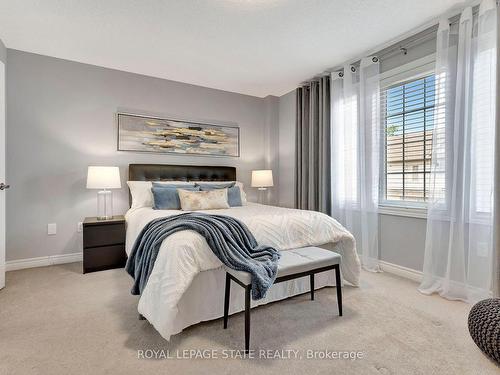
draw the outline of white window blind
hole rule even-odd
[[[384,130],[384,175],[382,200],[396,202],[425,202],[429,195],[433,129],[435,122],[435,77],[433,73],[425,76],[396,84],[383,89],[381,93],[381,102]]]

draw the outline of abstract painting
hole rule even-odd
[[[235,126],[227,126],[170,119],[123,113],[118,113],[118,151],[131,151],[165,153],[188,154],[219,156],[239,156],[239,128]]]

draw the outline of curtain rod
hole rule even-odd
[[[439,24],[436,24],[424,30],[399,42],[394,44],[379,51],[373,54],[381,59],[386,58],[395,54],[399,52],[406,54],[408,49],[414,47],[427,41],[431,39],[437,35]],[[460,19],[461,13],[459,13],[449,18],[449,22],[450,26],[454,24],[458,24]],[[479,12],[479,5],[477,5],[472,8],[473,15],[477,15]],[[358,65],[361,61],[359,60],[354,64]]]
[[[435,24],[417,33],[391,45],[376,52],[369,54],[370,55],[374,55],[382,59],[400,52],[406,54],[407,49],[423,43],[433,38],[437,33],[439,22],[436,22]],[[462,11],[448,18],[450,23],[450,26],[459,22]],[[479,5],[472,6],[472,14],[476,16],[479,12]],[[343,69],[343,65],[348,65],[344,64],[331,70],[329,69],[326,73],[330,73],[334,71]],[[362,59],[358,59],[349,65],[359,65]]]
[[[439,21],[436,21],[433,25],[428,27],[423,30],[390,45],[390,46],[383,48],[378,51],[368,54],[368,56],[376,56],[381,60],[395,55],[399,53],[406,54],[409,49],[432,39],[436,36],[439,25]],[[334,68],[328,69],[309,80],[301,82],[299,86],[305,85],[309,82],[318,79],[323,76],[328,75],[336,71],[343,70],[343,66],[348,65],[359,66],[361,59],[358,59],[348,62]],[[449,17],[448,18],[451,25],[459,23],[462,10],[457,13]],[[472,6],[473,15],[479,14],[479,4]],[[496,1],[498,5],[498,0]]]

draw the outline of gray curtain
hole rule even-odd
[[[330,77],[326,76],[310,82],[296,90],[296,171],[295,206],[300,209],[320,211],[327,214],[331,214],[331,188],[330,157],[331,147],[330,124]]]

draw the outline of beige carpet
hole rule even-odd
[[[137,298],[129,293],[131,279],[121,269],[81,275],[81,264],[71,264],[11,272],[7,273],[7,288],[0,292],[0,374],[192,374],[218,373],[223,374],[317,374],[499,374],[500,370],[480,352],[469,337],[466,324],[469,305],[418,294],[415,283],[386,274],[362,274],[362,288],[344,288],[344,317],[338,318],[334,288],[318,290],[315,301],[309,301],[307,294],[252,310],[252,344],[256,357],[262,356],[260,350],[272,350],[266,356],[289,353],[276,351],[296,350],[297,356],[289,351],[291,359],[222,359],[233,354],[229,351],[243,346],[243,315],[238,314],[230,318],[229,329],[223,331],[221,319],[192,326],[166,343],[146,321],[137,320]],[[202,353],[218,359],[138,359],[138,349],[147,355],[149,350],[157,350],[159,358],[164,355],[190,357],[184,350],[208,350]],[[307,359],[308,350],[363,352],[360,359]]]

